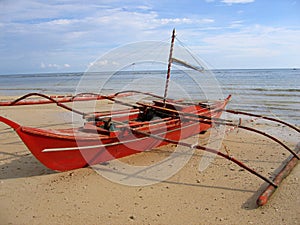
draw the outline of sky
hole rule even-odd
[[[142,41],[167,41],[170,37],[172,29],[176,28],[178,38],[195,54],[213,68],[218,69],[231,69],[288,68],[300,68],[300,0],[165,0],[152,1],[148,0],[69,0],[53,0],[49,1],[37,0],[0,0],[0,74],[46,73],[53,72],[84,72],[92,62],[110,50],[126,44]]]

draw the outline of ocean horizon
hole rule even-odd
[[[253,112],[265,115],[270,115],[297,125],[300,125],[300,117],[299,113],[300,105],[300,69],[295,68],[289,69],[218,69],[212,70],[212,74],[214,81],[213,86],[205,76],[201,77],[201,83],[200,87],[190,86],[190,80],[175,71],[171,74],[171,79],[187,89],[188,94],[194,99],[215,100],[215,99],[208,99],[208,96],[214,98],[214,93],[217,89],[221,91],[223,96],[232,95],[232,99],[227,108],[232,109]],[[67,73],[34,73],[22,74],[0,75],[0,96],[20,96],[31,92],[35,92],[49,94],[77,94],[79,89],[90,92],[90,86],[85,84],[87,86],[81,87],[82,79],[87,75],[83,72],[69,72]],[[95,73],[89,73],[89,80],[91,85],[95,85],[96,80],[102,80],[102,87],[98,89],[93,88],[93,92],[105,94],[113,93],[137,86],[141,90],[150,92],[155,89],[157,94],[163,95],[162,89],[164,85],[161,81],[165,80],[165,71],[159,70],[146,71],[122,71],[112,75],[107,72]],[[158,79],[160,82],[145,82],[146,79],[153,80]],[[138,76],[144,82],[135,82]],[[216,95],[216,99],[221,95]],[[157,85],[159,88],[153,85]]]

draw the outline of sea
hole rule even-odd
[[[186,85],[190,81],[184,76],[175,73],[174,77],[170,77],[176,81],[175,90],[179,90],[181,84],[185,84],[189,94],[197,99],[216,100],[231,94],[232,98],[227,108],[261,114],[271,116],[288,122],[298,126],[300,125],[300,69],[227,69],[225,70],[213,70],[210,75],[214,80],[213,85],[218,87],[211,87],[211,79],[207,80],[210,84],[206,85],[206,77],[201,77],[201,87]],[[123,71],[113,75],[103,72],[99,73],[87,74],[82,72],[68,73],[43,73],[0,75],[0,100],[2,96],[20,96],[30,92],[35,92],[49,94],[76,94],[79,90],[82,92],[94,92],[106,94],[112,93],[129,89],[133,90],[137,88],[140,90],[150,92],[155,89],[154,93],[163,96],[165,86],[164,82],[166,75],[166,71]],[[201,88],[203,96],[198,95]],[[214,96],[213,94],[216,89],[218,93]],[[101,81],[97,89],[97,81]],[[142,77],[137,81],[138,76]],[[207,94],[204,92],[212,92]],[[209,97],[213,99],[206,99]]]

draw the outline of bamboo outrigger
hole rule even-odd
[[[10,106],[44,104],[54,103],[58,106],[83,116],[86,122],[84,126],[73,129],[45,129],[22,126],[0,115],[0,121],[14,129],[34,156],[48,168],[59,171],[64,171],[88,166],[138,153],[171,143],[181,146],[202,150],[222,157],[234,163],[268,183],[269,185],[256,201],[259,206],[264,205],[283,179],[299,161],[299,148],[295,151],[276,138],[262,131],[220,118],[222,113],[239,114],[264,119],[283,124],[300,134],[300,129],[281,120],[255,114],[225,109],[232,95],[222,100],[211,103],[199,102],[193,104],[167,98],[168,86],[172,62],[185,64],[182,60],[172,58],[172,54],[175,36],[175,29],[172,36],[167,76],[164,95],[163,97],[149,93],[140,92],[135,90],[125,91],[110,95],[104,95],[89,93],[84,93],[73,96],[49,96],[38,93],[31,93],[23,96],[13,101],[0,102],[0,106]],[[262,135],[281,145],[292,156],[284,167],[276,176],[274,180],[269,179],[246,165],[242,162],[218,150],[199,145],[193,145],[183,141],[189,137],[206,131],[211,128],[213,124],[235,127]],[[107,100],[127,106],[127,109],[103,112],[86,113],[70,107],[63,103],[79,101],[91,101],[93,100]],[[138,93],[156,98],[152,103],[136,102],[136,104],[129,104],[119,99]],[[202,71],[202,68],[186,64],[190,68]],[[33,96],[41,97],[38,99],[28,99]]]

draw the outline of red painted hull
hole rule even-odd
[[[169,119],[161,119],[157,122],[152,124],[148,122],[144,122],[142,126],[127,125],[127,128],[109,132],[107,134],[99,132],[98,130],[92,130],[83,128],[71,129],[60,129],[56,130],[46,129],[40,129],[21,126],[7,119],[0,116],[0,120],[15,129],[17,133],[34,156],[47,167],[54,170],[63,171],[80,168],[123,157],[152,149],[156,147],[168,144],[168,142],[161,141],[154,138],[132,133],[130,129],[135,129],[153,134],[165,138],[178,141],[208,130],[212,124],[199,123],[191,120]],[[221,111],[226,105],[229,99],[228,97],[226,100],[216,103],[213,110],[208,108],[203,108],[199,105],[196,105],[183,107],[181,111],[187,113],[199,114],[205,116],[216,118],[220,117]],[[114,119],[124,122],[124,116]]]

